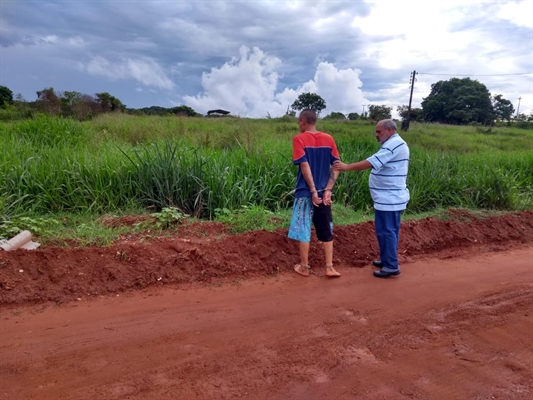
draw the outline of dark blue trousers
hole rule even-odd
[[[393,272],[399,270],[398,259],[398,246],[400,234],[401,215],[403,211],[383,211],[375,210],[375,229],[380,251],[380,259],[383,265],[382,270],[386,272]]]

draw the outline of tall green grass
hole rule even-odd
[[[65,212],[86,212],[103,213],[131,209],[160,210],[166,207],[176,207],[189,215],[211,219],[221,210],[233,211],[255,206],[274,211],[285,210],[291,207],[297,168],[292,163],[291,151],[292,138],[297,132],[296,120],[291,118],[255,120],[232,118],[217,118],[140,117],[121,115],[104,115],[92,121],[82,122],[42,115],[26,121],[0,123],[0,215],[7,217],[20,214],[45,214]],[[508,128],[494,128],[490,131],[472,127],[456,127],[439,125],[413,124],[410,131],[402,134],[412,150],[408,182],[411,195],[409,212],[424,212],[438,208],[457,207],[506,210],[533,209],[533,131]],[[374,134],[374,125],[363,121],[350,122],[319,121],[318,128],[335,136],[343,162],[354,162],[366,158],[379,149]],[[368,186],[368,171],[341,173],[334,192],[335,202],[355,210],[368,211],[372,206]]]

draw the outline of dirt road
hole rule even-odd
[[[0,399],[192,399],[476,399],[533,399],[533,246],[522,244],[509,251],[489,252],[449,259],[423,258],[404,263],[400,277],[383,280],[372,277],[372,267],[342,269],[343,277],[333,280],[313,276],[306,278],[288,273],[218,285],[157,287],[71,302],[59,306],[47,304],[0,309]]]

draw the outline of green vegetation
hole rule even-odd
[[[176,227],[185,216],[227,222],[235,233],[253,229],[274,229],[288,224],[297,169],[292,165],[291,150],[292,137],[297,133],[296,119],[289,116],[277,119],[199,118],[167,116],[138,116],[110,113],[85,122],[59,117],[40,115],[32,119],[0,123],[0,220],[5,228],[0,228],[0,237],[13,233],[15,228],[24,229],[19,218],[30,218],[29,227],[39,227],[43,233],[61,230],[54,221],[69,227],[72,236],[88,238],[83,242],[91,243],[90,235],[82,229],[95,231],[98,218],[107,214],[159,214],[154,230]],[[494,210],[533,209],[533,131],[508,127],[449,126],[412,123],[409,132],[402,134],[411,148],[411,162],[408,183],[411,195],[408,213],[431,213],[438,209],[459,208]],[[334,190],[336,225],[372,219],[372,206],[367,183],[369,171],[342,173]],[[374,124],[365,120],[319,120],[318,128],[335,136],[343,162],[355,162],[369,156],[380,148],[374,137]],[[106,234],[100,232],[101,242],[106,242]],[[123,227],[115,230],[114,235],[125,231]]]
[[[315,110],[318,116],[322,110],[326,108],[326,103],[324,99],[319,95],[315,93],[306,92],[308,93],[301,93],[291,106],[291,109],[295,111],[300,111],[306,109],[311,109]]]
[[[8,88],[4,86],[0,86],[0,107],[4,107],[4,105],[9,105],[13,103],[13,92]]]
[[[455,124],[468,124],[472,122],[488,125],[492,123],[496,117],[494,111],[491,101],[491,94],[485,85],[475,80],[468,78],[453,78],[447,81],[440,81],[431,85],[431,92],[421,103],[423,111],[424,120],[430,122],[435,122]]]
[[[391,114],[392,108],[384,105],[374,105],[372,104],[368,106],[368,116],[371,120],[376,121],[378,121],[383,119],[387,119],[391,118]]]
[[[106,113],[126,113],[134,115],[151,115],[164,116],[173,115],[195,117],[201,115],[189,107],[184,105],[168,108],[153,106],[140,109],[129,109],[117,98],[106,92],[90,95],[75,91],[56,91],[51,87],[36,92],[37,97],[36,101],[25,101],[20,93],[13,98],[13,92],[5,86],[0,86],[0,121],[12,121],[30,118],[42,113],[54,116],[61,116],[76,119],[80,121],[87,121]]]
[[[216,209],[215,212],[217,220],[228,225],[230,233],[236,234],[259,229],[264,229],[270,231],[272,231],[280,227],[287,227],[290,222],[290,214],[286,212],[279,212],[277,216],[273,211],[269,210],[262,206],[252,205],[251,206],[244,205],[240,209],[232,211],[226,208],[222,209]]]

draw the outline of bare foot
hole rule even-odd
[[[301,264],[296,264],[294,267],[295,272],[305,277],[308,277],[309,275],[309,271],[310,267],[306,266],[302,266]]]
[[[328,277],[339,277],[342,275],[334,269],[333,266],[327,266],[326,269],[325,275]]]

